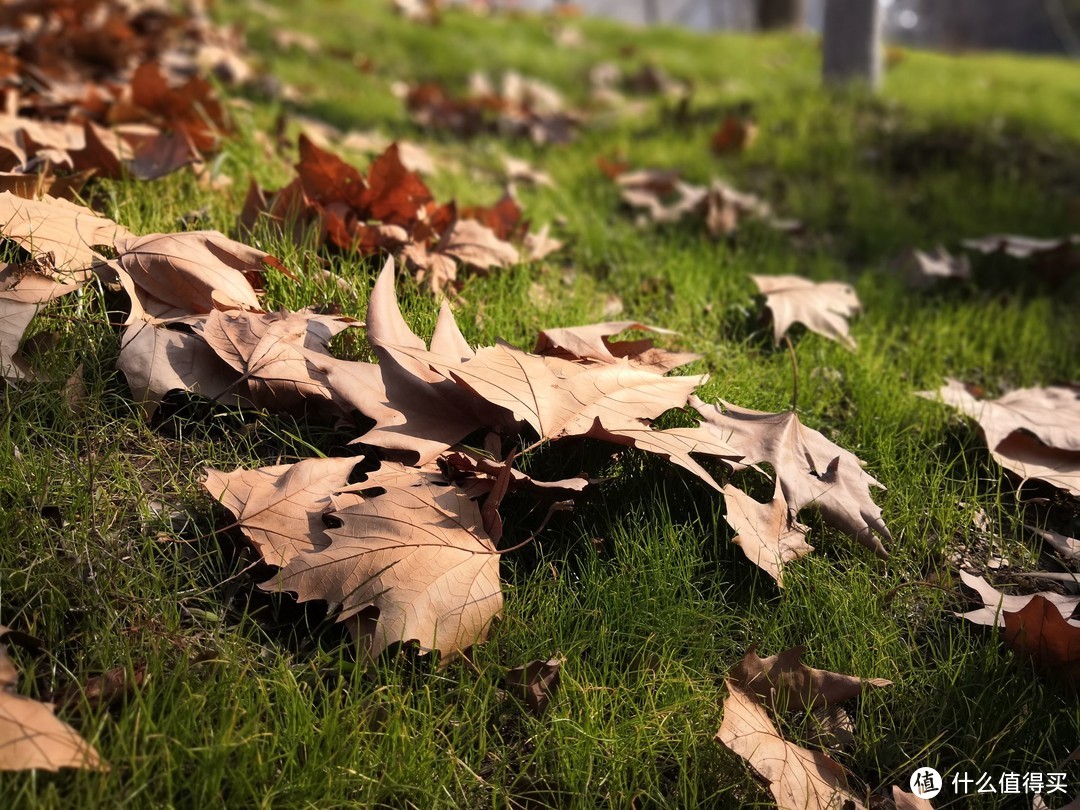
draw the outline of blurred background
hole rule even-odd
[[[915,47],[949,50],[993,49],[1077,55],[1080,51],[1080,0],[880,0],[884,13],[885,36],[887,41]],[[714,29],[747,31],[804,28],[821,31],[826,0],[579,0],[573,4],[586,14],[607,17],[635,24],[674,24],[703,30]],[[520,0],[516,3],[492,3],[540,10],[559,4],[548,0]]]

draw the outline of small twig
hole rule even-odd
[[[794,348],[791,340],[789,336],[785,335],[784,337],[791,361],[793,372],[793,389],[791,411],[796,413],[797,407],[799,390],[798,385],[799,372],[797,360]]]

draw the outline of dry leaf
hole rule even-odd
[[[770,276],[751,275],[752,279],[766,299],[766,306],[772,311],[775,341],[778,346],[792,324],[801,323],[810,330],[840,343],[853,350],[857,347],[855,341],[850,337],[847,319],[860,310],[860,303],[854,288],[847,284],[839,282],[824,282],[818,283],[793,275]]]
[[[758,126],[752,118],[736,115],[727,115],[720,127],[712,136],[710,140],[710,148],[714,154],[721,155],[731,153],[738,153],[752,147],[758,136]]]
[[[1046,542],[1065,559],[1071,562],[1080,562],[1080,540],[1051,531],[1039,529],[1025,524],[1028,529]]]
[[[547,172],[538,170],[526,161],[506,155],[502,159],[507,178],[511,182],[521,182],[553,188],[555,183]]]
[[[715,738],[746,761],[766,783],[780,810],[839,810],[846,807],[866,810],[859,797],[848,789],[846,769],[822,752],[808,750],[785,740],[776,729],[763,706],[731,680],[727,684],[729,695],[723,706],[723,721]]]
[[[725,402],[723,410],[692,397],[690,403],[743,459],[742,463],[750,466],[764,462],[772,467],[792,517],[808,506],[815,506],[829,525],[853,537],[883,558],[889,556],[876,534],[886,541],[891,541],[891,534],[881,518],[881,509],[871,499],[870,486],[885,488],[863,469],[863,463],[857,457],[827,439],[819,432],[802,425],[794,411],[773,414],[740,408]]]
[[[1065,674],[1073,680],[1080,679],[1080,621],[1066,619],[1060,610],[1059,603],[1037,593],[1019,611],[1003,613],[1004,633],[1005,642],[1017,653],[1028,656],[1051,671]]]
[[[97,751],[74,730],[54,715],[53,707],[15,693],[14,689],[17,679],[17,671],[4,646],[0,644],[0,771],[39,769],[54,771],[67,767],[87,769],[107,770],[108,766],[102,762]]]
[[[792,519],[778,482],[772,500],[764,504],[758,502],[744,492],[729,484],[723,488],[727,509],[725,520],[736,533],[733,541],[752,563],[760,567],[776,581],[778,587],[783,587],[782,574],[783,566],[812,552],[814,548],[806,542],[808,527]]]
[[[26,200],[7,191],[0,194],[0,235],[13,241],[37,259],[51,252],[60,280],[85,280],[88,276],[85,271],[97,262],[104,261],[104,257],[94,250],[95,246],[113,246],[116,241],[131,236],[127,230],[111,220],[99,216],[87,208],[67,201],[46,196],[39,200]]]
[[[561,671],[564,659],[557,657],[546,660],[534,660],[522,666],[512,668],[507,672],[505,680],[507,690],[524,701],[532,713],[538,717],[544,714],[559,686]]]
[[[978,422],[993,457],[1002,466],[1019,476],[1023,481],[1038,478],[1080,497],[1080,388],[1060,386],[1017,389],[995,400],[979,400],[974,397],[969,387],[956,380],[948,379],[947,384],[934,392],[920,392],[919,396],[931,399],[939,399]]]
[[[1004,594],[993,587],[982,577],[973,575],[961,570],[960,575],[962,583],[978,593],[983,602],[983,608],[957,615],[976,624],[990,626],[1003,627],[1005,614],[1018,612],[1024,609],[1036,595],[1038,595],[1055,606],[1062,614],[1068,616],[1080,607],[1080,596],[1067,596],[1050,592],[1045,592],[1041,594],[1017,595]]]
[[[301,412],[306,408],[332,403],[347,414],[348,408],[329,386],[329,366],[343,363],[331,355],[328,346],[331,339],[345,329],[363,325],[351,318],[315,314],[309,311],[278,313],[256,313],[234,310],[227,312],[214,311],[197,327],[197,332],[218,357],[236,371],[238,380],[243,380],[247,398],[256,406],[284,412]]]
[[[934,250],[927,252],[912,248],[893,261],[893,265],[905,278],[912,288],[927,288],[939,280],[952,278],[966,280],[971,277],[971,266],[966,256],[954,256],[938,245]]]
[[[238,526],[251,541],[267,564],[282,567],[299,554],[324,550],[330,542],[322,516],[331,508],[331,496],[347,487],[350,474],[361,459],[357,457],[344,458],[318,458],[306,459],[295,464],[264,467],[252,470],[238,469],[228,474],[208,468],[204,488],[236,517]]]
[[[138,286],[154,297],[194,314],[211,312],[219,306],[260,311],[258,296],[246,275],[262,272],[264,263],[280,266],[280,262],[266,253],[230,239],[215,231],[193,231],[171,234],[157,234],[117,239],[118,262]]]
[[[122,336],[117,368],[123,373],[135,400],[141,406],[145,419],[150,419],[170,391],[179,390],[190,392],[216,401],[231,392],[231,401],[238,400],[237,376],[202,340],[175,323],[176,328],[157,326],[140,320],[126,329]]]
[[[898,786],[892,786],[892,795],[893,801],[897,810],[933,810],[933,805],[926,799],[919,798],[913,794],[905,792]]]
[[[630,321],[622,321],[543,330],[539,333],[534,353],[548,356],[559,357],[569,360],[614,363],[624,357],[636,366],[662,374],[701,358],[698,354],[678,353],[655,348],[652,340],[622,341],[610,341],[608,337],[630,330],[652,332],[665,335],[677,334],[669,330]]]
[[[440,477],[384,462],[356,491],[333,497],[333,517],[341,527],[326,530],[331,542],[325,550],[297,555],[263,589],[295,591],[300,602],[319,599],[343,606],[338,621],[353,621],[366,651],[373,657],[395,642],[417,641],[422,651],[440,650],[443,661],[482,640],[502,607],[498,552],[482,526],[479,506]]]
[[[867,679],[811,668],[800,662],[806,647],[798,646],[762,660],[752,648],[729,674],[729,678],[743,691],[779,711],[805,711],[847,701],[859,695],[866,686],[878,688],[891,685],[890,681],[882,679]]]

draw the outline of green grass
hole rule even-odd
[[[371,128],[423,141],[464,167],[432,181],[437,197],[491,203],[500,192],[489,170],[503,149],[534,160],[556,178],[557,189],[521,191],[534,223],[564,216],[568,250],[550,261],[468,281],[457,318],[470,342],[531,345],[538,328],[599,320],[608,295],[622,299],[625,316],[679,330],[678,345],[704,355],[690,370],[712,374],[701,396],[774,411],[791,406],[792,374],[787,352],[773,348],[747,274],[788,272],[855,283],[866,311],[853,325],[857,354],[809,333],[796,335],[802,421],[857,454],[889,489],[877,495],[895,537],[885,564],[809,515],[816,554],[788,568],[782,593],[732,546],[719,498],[699,482],[653,459],[630,455],[608,470],[618,475],[504,565],[506,614],[474,656],[478,672],[403,655],[358,668],[343,634],[321,610],[257,591],[258,571],[197,484],[204,465],[229,469],[340,451],[351,435],[301,421],[174,403],[156,423],[144,426],[114,365],[119,341],[98,290],[60,302],[36,320],[43,381],[6,388],[0,404],[0,621],[44,639],[44,654],[15,650],[24,693],[38,697],[118,666],[147,666],[147,684],[119,707],[63,712],[108,759],[112,771],[0,774],[3,807],[741,807],[768,800],[743,763],[712,740],[720,721],[724,674],[755,642],[763,656],[803,643],[810,665],[894,681],[853,705],[857,745],[837,755],[871,791],[904,785],[915,766],[988,773],[1052,771],[1080,740],[1077,689],[1013,656],[993,634],[952,617],[965,603],[950,569],[949,554],[973,532],[971,516],[985,508],[1014,566],[1033,569],[1040,552],[1020,531],[1025,520],[1077,531],[1076,502],[1021,504],[970,424],[913,395],[951,374],[991,390],[1080,378],[1080,282],[1050,289],[1007,261],[980,261],[977,282],[918,293],[907,291],[887,270],[896,251],[1000,231],[1052,236],[1077,229],[1080,65],[1059,60],[905,53],[878,98],[819,89],[817,44],[805,37],[702,36],[667,28],[644,32],[583,20],[584,47],[557,52],[542,19],[448,15],[437,29],[408,25],[375,1],[278,3],[285,25],[317,34],[328,47],[315,56],[275,52],[269,23],[239,2],[220,4],[223,18],[243,21],[267,66],[305,92],[304,112],[345,128]],[[600,59],[631,67],[647,59],[696,84],[695,105],[725,108],[752,101],[762,137],[746,154],[716,160],[707,151],[711,125],[671,128],[656,107],[643,118],[606,122],[568,147],[541,148],[483,138],[467,143],[414,131],[387,85],[394,79],[440,79],[460,89],[471,69],[516,69],[548,80],[584,102],[584,72]],[[676,166],[697,181],[719,174],[807,223],[810,238],[793,242],[750,224],[731,242],[713,242],[695,228],[636,229],[593,159],[617,152],[636,165]],[[135,231],[176,230],[182,214],[206,206],[210,226],[231,232],[249,176],[276,185],[288,179],[290,157],[268,158],[255,138],[282,110],[259,100],[221,162],[236,184],[226,193],[203,190],[184,175],[149,184],[101,183],[91,189],[95,206]],[[355,299],[316,278],[317,253],[263,233],[260,244],[304,272],[301,283],[270,277],[272,306],[338,305],[361,317],[378,262],[332,257],[330,266],[356,284]],[[499,690],[503,668],[560,652],[566,659],[561,690],[545,718],[535,719]],[[597,447],[575,445],[540,450],[528,464],[557,476],[606,457]],[[422,335],[434,326],[436,302],[402,286],[405,314]],[[540,519],[524,501],[508,504],[510,536],[526,537]],[[88,394],[73,411],[62,398],[64,380],[81,372]],[[153,501],[184,514],[179,526],[152,510]],[[784,731],[805,740],[811,726],[793,718]],[[374,73],[355,70],[353,53],[372,57]]]

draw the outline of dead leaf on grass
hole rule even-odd
[[[1038,387],[1019,389],[993,400],[977,400],[970,386],[949,378],[945,385],[936,391],[919,392],[919,396],[929,399],[938,399],[978,422],[993,457],[1001,466],[1019,476],[1022,482],[1031,479],[1043,480],[1080,498],[1080,388],[1073,386]]]
[[[848,774],[841,765],[822,752],[808,750],[785,740],[772,722],[762,704],[732,681],[727,681],[729,695],[723,705],[723,721],[715,738],[748,762],[751,767],[766,783],[778,807],[784,810],[838,810],[842,807],[864,809],[864,805],[848,786]]]
[[[793,275],[770,276],[752,275],[752,279],[765,299],[765,305],[772,311],[775,343],[779,345],[783,337],[794,323],[802,323],[810,330],[840,343],[853,351],[856,347],[855,341],[850,337],[848,319],[862,308],[853,286],[840,282],[816,282]]]
[[[68,767],[85,769],[108,770],[108,766],[101,760],[98,752],[73,729],[55,716],[53,706],[19,695],[14,691],[18,673],[4,646],[0,644],[0,770],[11,771],[38,769],[53,771]]]
[[[741,408],[724,402],[723,407],[707,404],[693,396],[689,402],[743,459],[741,463],[750,466],[764,462],[772,467],[782,494],[793,517],[808,506],[815,506],[829,525],[853,537],[883,558],[889,556],[878,537],[891,542],[891,534],[882,519],[881,509],[871,500],[870,487],[885,488],[863,469],[864,465],[855,455],[831,442],[820,433],[801,424],[796,414],[791,412],[773,414]]]

